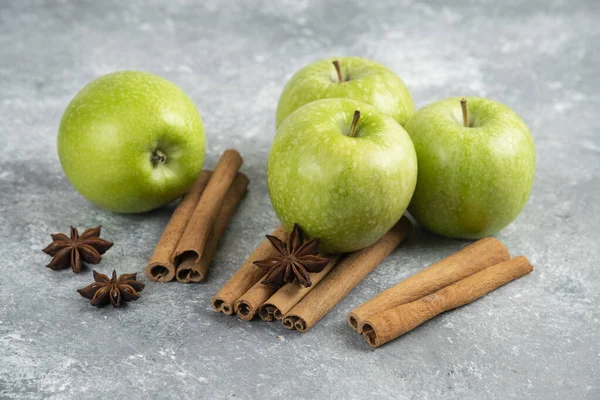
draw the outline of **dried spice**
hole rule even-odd
[[[98,307],[102,307],[110,303],[115,307],[120,307],[123,302],[127,302],[136,300],[141,296],[138,292],[143,290],[145,285],[136,280],[137,273],[123,274],[118,277],[114,269],[111,278],[106,275],[93,271],[93,274],[95,282],[84,288],[78,290],[78,294],[91,300],[91,304]]]
[[[309,273],[321,272],[330,260],[318,255],[318,250],[319,238],[314,238],[308,241],[304,242],[304,234],[298,224],[295,224],[287,243],[274,236],[265,235],[278,254],[277,256],[254,262],[254,264],[267,272],[264,279],[261,283],[273,286],[281,286],[292,281],[297,280],[305,287],[310,287],[312,284]]]
[[[101,226],[85,230],[80,236],[77,229],[71,226],[70,229],[70,237],[63,233],[53,234],[51,236],[54,241],[41,251],[53,257],[47,267],[54,270],[64,269],[70,267],[76,273],[80,272],[82,267],[82,263],[97,264],[101,261],[101,255],[113,246],[113,243],[100,238]]]

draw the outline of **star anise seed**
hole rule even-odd
[[[54,270],[64,269],[70,267],[76,273],[80,272],[82,267],[82,263],[97,264],[101,261],[101,255],[111,248],[113,243],[100,238],[101,226],[94,228],[87,229],[80,236],[77,229],[71,226],[70,229],[70,237],[63,233],[51,234],[53,242],[41,251],[53,257],[47,267]]]
[[[330,260],[318,255],[318,250],[319,238],[314,238],[305,242],[304,239],[304,234],[298,224],[294,224],[293,230],[289,236],[287,244],[275,236],[265,235],[278,254],[277,256],[267,258],[263,260],[255,261],[254,264],[267,272],[262,283],[276,287],[298,280],[304,287],[310,287],[312,284],[309,273],[321,272]]]
[[[102,307],[110,303],[115,307],[120,307],[122,302],[127,302],[137,300],[140,296],[139,292],[143,290],[145,285],[136,280],[137,273],[123,274],[118,277],[114,269],[111,278],[104,274],[99,273],[94,270],[93,274],[95,282],[82,289],[77,290],[80,295],[91,300],[90,304],[98,307]]]

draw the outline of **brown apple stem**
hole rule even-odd
[[[338,77],[340,83],[342,83],[344,81],[342,75],[341,68],[338,60],[334,60],[333,63],[334,66],[336,70]]]
[[[462,98],[460,101],[462,109],[463,119],[463,123],[465,127],[469,127],[468,113],[467,106],[467,102],[465,98]]]
[[[359,110],[356,110],[354,113],[352,124],[351,123],[350,137],[355,137],[356,132],[356,128],[361,115]]]

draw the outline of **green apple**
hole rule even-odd
[[[328,98],[345,98],[360,101],[371,105],[394,118],[399,124],[404,125],[414,112],[414,106],[410,93],[402,80],[390,70],[383,65],[367,59],[356,57],[339,57],[317,61],[299,70],[287,83],[280,97],[276,114],[276,128],[290,115],[301,106],[316,100]]]
[[[413,145],[406,131],[390,116],[367,104],[347,99],[326,99],[312,102],[300,108],[282,123],[278,130],[268,157],[267,178],[269,194],[276,213],[288,230],[297,222],[309,237],[320,237],[320,250],[327,253],[338,253],[354,251],[368,246],[378,240],[401,218],[409,203],[414,191],[417,175],[417,159]]]
[[[464,102],[464,116],[460,98],[451,98],[433,103],[419,110],[405,126],[412,139],[417,153],[419,167],[417,185],[409,210],[419,223],[432,232],[449,237],[474,239],[496,233],[513,221],[522,210],[528,199],[533,186],[535,171],[535,149],[533,139],[528,128],[522,119],[508,107],[492,100],[475,97],[467,97]]]
[[[147,211],[169,203],[184,193],[198,176],[203,166],[205,149],[205,134],[202,120],[194,104],[184,92],[174,84],[156,75],[135,71],[123,71],[99,77],[88,84],[75,96],[66,109],[61,121],[58,136],[58,153],[62,167],[71,184],[87,199],[101,207],[114,212],[135,213]]]

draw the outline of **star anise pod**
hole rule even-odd
[[[254,262],[254,264],[264,270],[268,271],[264,279],[261,283],[273,286],[281,286],[286,283],[290,283],[296,279],[305,287],[310,287],[312,284],[309,274],[322,271],[324,267],[328,264],[329,260],[318,255],[318,250],[319,238],[314,238],[308,241],[304,242],[304,234],[298,224],[294,224],[293,230],[289,236],[287,244],[275,236],[265,235],[278,254],[277,256]]]
[[[100,238],[101,226],[85,230],[80,236],[78,230],[71,226],[70,229],[70,237],[63,233],[53,234],[51,236],[54,241],[41,251],[54,257],[46,267],[56,270],[63,269],[71,267],[74,273],[80,272],[82,267],[82,261],[92,264],[98,264],[101,260],[101,255],[111,248],[113,243]]]
[[[118,277],[114,269],[111,278],[104,274],[99,273],[94,270],[93,274],[95,282],[82,289],[77,290],[81,296],[91,299],[91,304],[98,307],[102,307],[110,303],[115,307],[119,307],[122,302],[127,302],[137,300],[140,296],[138,292],[143,290],[145,285],[136,280],[137,273],[123,274]]]

